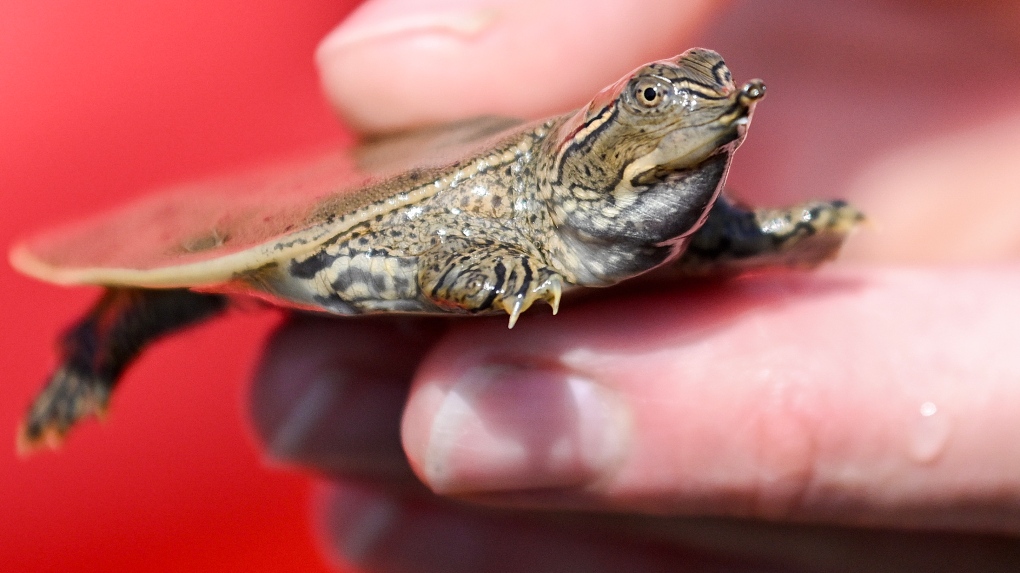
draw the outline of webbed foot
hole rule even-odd
[[[114,382],[94,373],[65,365],[55,372],[44,390],[33,402],[25,419],[18,432],[17,445],[19,453],[28,453],[46,447],[55,449],[61,446],[68,431],[80,420],[91,415],[102,418],[105,414]]]
[[[434,304],[442,308],[480,314],[503,310],[509,315],[509,328],[513,328],[521,314],[538,300],[546,300],[557,313],[564,285],[563,277],[512,246],[487,244],[472,244],[462,240],[452,240],[444,244],[442,249],[429,253],[420,260],[419,282],[422,290]]]

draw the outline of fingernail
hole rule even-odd
[[[293,403],[288,411],[273,430],[267,445],[269,450],[274,456],[285,459],[299,457],[299,453],[306,449],[308,439],[322,424],[326,413],[331,411],[342,393],[345,385],[342,375],[333,371],[321,372],[301,389],[302,393]]]
[[[326,530],[335,536],[336,547],[343,559],[353,565],[364,565],[373,561],[384,548],[386,540],[400,517],[400,507],[393,499],[352,487],[344,487],[334,491],[327,518]]]
[[[623,453],[629,429],[626,411],[618,397],[608,389],[578,375],[552,370],[496,365],[471,369],[443,396],[433,419],[421,464],[425,479],[434,490],[444,493],[486,492],[583,486],[602,475],[617,463]]]
[[[499,17],[499,11],[495,7],[467,6],[460,8],[454,6],[438,7],[424,5],[411,10],[404,6],[400,12],[392,12],[385,7],[381,9],[365,10],[354,14],[325,38],[319,46],[318,56],[322,58],[358,44],[394,37],[425,33],[450,35],[456,37],[472,37],[490,27]]]
[[[276,458],[295,463],[314,466],[321,471],[351,476],[402,477],[411,475],[400,441],[399,422],[406,396],[407,385],[376,376],[362,375],[340,368],[325,369],[313,376],[272,431],[268,441],[268,450]]]

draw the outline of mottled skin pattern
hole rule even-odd
[[[243,278],[286,301],[341,314],[396,311],[405,312],[483,312],[497,307],[500,293],[516,282],[516,289],[529,289],[534,285],[515,274],[535,264],[534,270],[548,265],[538,230],[547,210],[535,199],[535,150],[546,140],[548,123],[520,128],[488,154],[467,161],[417,185],[429,193],[423,198],[389,210],[384,214],[342,232],[314,252]],[[509,270],[500,281],[500,265]]]
[[[602,91],[586,108],[574,113],[504,131],[480,154],[437,169],[409,171],[365,189],[350,207],[328,212],[328,220],[339,229],[329,240],[296,257],[268,261],[257,269],[238,273],[223,292],[253,292],[286,306],[337,314],[389,312],[481,314],[508,313],[511,325],[536,300],[547,300],[556,312],[564,289],[607,286],[666,265],[683,275],[730,274],[761,266],[813,266],[832,257],[862,215],[842,202],[815,202],[784,210],[746,210],[719,196],[732,155],[743,138],[755,103],[764,95],[764,85],[756,80],[736,89],[720,56],[707,50],[692,50],[673,59],[649,64]],[[227,305],[224,294],[111,287],[101,303],[65,336],[64,362],[29,412],[19,443],[26,448],[57,444],[79,418],[103,410],[120,372],[151,339],[208,317]]]

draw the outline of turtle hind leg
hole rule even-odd
[[[685,252],[676,264],[681,274],[696,276],[737,274],[746,271],[768,267],[812,268],[834,258],[853,229],[866,219],[862,213],[843,201],[815,201],[800,204],[790,208],[748,210],[721,197],[711,209],[703,226],[693,234]]]
[[[53,448],[59,446],[67,432],[81,419],[90,415],[103,416],[111,394],[122,372],[149,343],[160,337],[218,314],[226,308],[226,296],[198,293],[183,289],[154,290],[130,288],[109,288],[86,316],[65,333],[59,345],[60,364],[30,408],[18,436],[19,451],[27,452],[46,446]]]

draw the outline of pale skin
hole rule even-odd
[[[838,8],[782,2],[759,14],[709,2],[646,1],[638,12],[625,3],[592,11],[563,2],[508,12],[495,3],[386,1],[367,3],[323,42],[317,56],[326,92],[341,114],[367,133],[487,112],[536,117],[576,105],[629,68],[699,43],[720,50],[740,80],[762,75],[770,90],[729,179],[748,201],[774,205],[812,197],[844,197],[861,207],[876,224],[853,238],[843,261],[813,274],[771,275],[681,289],[630,290],[595,300],[564,301],[559,317],[532,308],[509,333],[503,320],[293,320],[273,337],[252,393],[253,420],[271,455],[328,476],[319,523],[335,558],[371,571],[677,570],[709,570],[722,556],[830,571],[874,571],[877,564],[911,570],[962,555],[990,570],[1017,558],[1020,532],[1020,441],[1015,439],[1020,409],[1020,225],[1020,118],[1014,105],[1020,79],[1020,12],[991,3],[966,10],[889,2]],[[857,524],[883,528],[883,534],[841,527]],[[541,40],[545,54],[524,57]],[[712,16],[724,23],[704,33]]]

